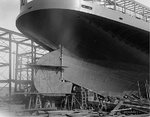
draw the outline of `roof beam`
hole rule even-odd
[[[8,33],[14,34],[20,36],[25,37],[23,34],[13,31],[6,29],[0,27],[0,31],[1,30]]]
[[[7,32],[0,34],[0,36],[2,36],[8,34]]]

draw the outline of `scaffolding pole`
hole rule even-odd
[[[11,60],[12,56],[12,52],[11,47],[12,49],[11,45],[12,47],[11,40],[11,34],[9,34],[9,101],[11,101],[11,89],[12,91],[11,86],[12,88],[11,84],[12,76],[11,77],[12,69],[12,61]]]

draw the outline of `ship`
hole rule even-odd
[[[34,83],[37,90],[42,93],[67,93],[72,91],[72,84],[76,84],[102,95],[122,95],[126,91],[136,91],[139,87],[139,83],[142,88],[145,82],[149,80],[149,41],[150,27],[149,29],[150,21],[150,8],[139,3],[133,0],[29,0],[21,0],[20,5],[20,13],[16,21],[17,28],[25,35],[45,48],[50,51],[50,53],[42,57],[34,67],[39,68],[34,79]]]

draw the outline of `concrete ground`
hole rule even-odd
[[[24,105],[8,104],[9,103],[0,102],[0,117],[98,117],[98,114],[96,113],[91,112],[93,111],[84,110],[80,110],[70,111],[66,110],[54,111],[47,111],[46,115],[42,110],[40,113],[40,110],[38,115],[37,112],[29,113],[31,112],[26,112],[22,111],[26,108],[24,108]]]
[[[67,110],[51,111],[47,111],[47,113],[43,112],[45,111],[34,112],[30,113],[32,112],[26,112],[22,111],[26,108],[24,108],[24,105],[8,104],[9,103],[0,102],[0,117],[111,117],[107,115],[105,116],[99,116],[97,112],[95,112],[88,110],[77,110],[71,111]],[[127,116],[123,115],[117,116],[115,117],[150,117],[150,114],[146,114],[141,116],[139,115]]]

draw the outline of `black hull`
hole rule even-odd
[[[26,35],[30,37],[36,41],[41,43],[50,50],[51,46],[49,45],[54,45],[57,49],[61,43],[66,49],[67,49],[73,53],[81,58],[85,59],[100,60],[105,60],[117,62],[123,62],[127,63],[144,65],[148,65],[149,60],[148,59],[148,54],[146,54],[146,50],[148,52],[149,33],[143,30],[123,24],[107,19],[84,13],[68,10],[53,10],[39,10],[35,11],[25,14],[17,19],[17,27]]]

